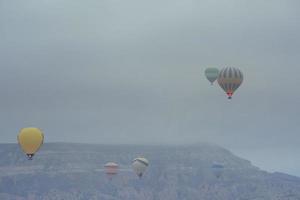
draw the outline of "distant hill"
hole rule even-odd
[[[81,144],[53,143],[44,145],[39,153],[35,156],[33,161],[28,161],[16,144],[0,144],[0,200],[7,200],[99,200],[296,200],[300,200],[300,178],[280,173],[268,173],[260,170],[249,162],[234,155],[225,149],[214,145],[204,144],[185,146],[145,146],[123,145],[97,145]],[[131,161],[137,156],[145,156],[150,162],[149,169],[140,181],[131,169]],[[119,174],[110,181],[103,172],[103,165],[109,161],[117,162],[121,168]],[[211,165],[215,162],[223,163],[225,167],[224,173],[219,179],[214,176],[211,170]]]

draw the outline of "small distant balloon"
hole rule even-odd
[[[226,93],[228,97],[228,99],[231,99],[235,91],[239,88],[243,81],[243,75],[241,71],[237,68],[230,67],[226,67],[221,70],[218,77],[218,82],[220,86]]]
[[[213,174],[217,177],[215,178],[220,178],[222,176],[224,169],[224,165],[223,165],[219,163],[213,163],[211,167]]]
[[[135,159],[134,160],[132,164],[133,171],[137,174],[139,178],[141,178],[149,165],[149,161],[145,158],[140,157]]]
[[[20,146],[23,151],[27,156],[29,160],[33,160],[32,159],[35,154],[40,148],[42,145],[44,140],[44,136],[42,132],[39,128],[31,127],[27,127],[29,128],[22,128],[20,132],[17,139]]]
[[[219,74],[219,69],[217,68],[207,68],[205,71],[205,75],[208,80],[208,82],[209,80],[212,86],[213,84],[217,79]]]
[[[109,162],[104,165],[106,175],[107,175],[110,180],[111,180],[113,176],[117,175],[119,166],[117,166],[119,165],[113,162]]]

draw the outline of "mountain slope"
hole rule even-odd
[[[300,199],[300,178],[278,173],[271,174],[260,170],[248,161],[235,156],[227,150],[214,145],[203,144],[187,146],[167,146],[99,145],[54,143],[44,145],[40,152],[35,156],[33,161],[28,161],[16,144],[0,144],[0,200],[24,199],[45,200],[75,200],[79,199],[86,200],[96,199],[107,200],[196,200],[231,200],[235,199],[287,200]],[[149,159],[150,165],[144,177],[140,181],[131,169],[131,161],[137,156],[143,156]],[[103,172],[103,165],[109,161],[117,162],[120,166],[120,173],[110,181]],[[224,164],[225,168],[223,175],[218,180],[212,173],[210,167],[212,163],[217,161]]]

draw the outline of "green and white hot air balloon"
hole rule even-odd
[[[211,85],[213,85],[213,84],[217,79],[219,75],[219,69],[215,68],[207,68],[205,71],[205,75],[207,79],[211,82]]]

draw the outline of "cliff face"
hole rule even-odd
[[[7,200],[23,199],[40,200],[90,200],[94,199],[107,200],[207,200],[291,200],[300,199],[300,178],[278,173],[269,174],[253,166],[250,162],[235,156],[225,149],[217,146],[204,144],[189,146],[138,146],[128,145],[114,146],[79,144],[52,143],[44,145],[40,152],[35,156],[33,161],[28,161],[16,144],[0,144],[0,200]],[[131,169],[131,161],[137,156],[145,156],[150,162],[150,166],[144,176],[140,181]],[[117,162],[120,166],[119,174],[110,181],[103,172],[103,165],[109,161]],[[219,178],[215,177],[210,167],[213,162],[223,163],[225,167],[223,175]]]

